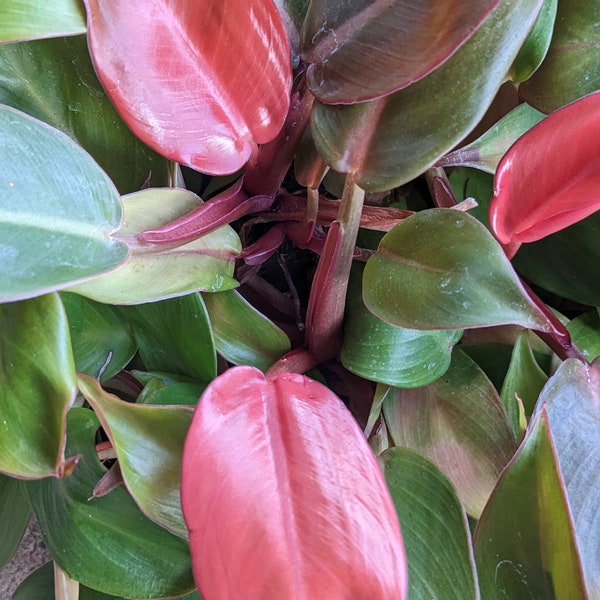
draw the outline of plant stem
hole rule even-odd
[[[349,173],[346,177],[342,198],[337,218],[329,230],[322,255],[315,274],[309,299],[307,315],[307,338],[308,351],[322,362],[337,355],[341,346],[343,320],[348,282],[361,216],[365,192],[355,184],[353,174]]]

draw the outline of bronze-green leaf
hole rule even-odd
[[[399,326],[416,329],[455,329],[514,323],[529,328],[545,331],[550,330],[546,318],[530,299],[499,245],[481,223],[469,215],[455,209],[432,209],[417,213],[402,221],[382,238],[378,251],[368,261],[364,272],[363,293],[365,304],[379,318]]]
[[[515,442],[504,408],[496,391],[481,369],[468,356],[455,348],[450,366],[446,374],[430,385],[412,390],[391,388],[383,404],[383,413],[389,434],[395,445],[410,448],[429,458],[453,483],[461,500],[470,514],[475,517],[479,516],[502,470],[514,452]]]
[[[325,161],[337,171],[355,173],[355,182],[365,189],[372,191],[388,190],[406,183],[421,174],[469,133],[481,119],[505,78],[539,11],[541,0],[517,0],[513,2],[501,2],[473,35],[441,66],[424,78],[404,89],[377,100],[347,106],[316,104],[311,123],[314,142]]]

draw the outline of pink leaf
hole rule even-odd
[[[182,506],[188,527],[195,575],[200,592],[206,600],[279,600],[352,599],[403,600],[406,596],[407,571],[403,544],[395,510],[378,464],[358,426],[340,400],[324,386],[301,375],[285,373],[269,379],[252,367],[235,367],[213,381],[200,399],[183,451]]]
[[[490,207],[490,221],[498,239],[502,244],[532,242],[565,228],[585,218],[600,208],[600,92],[595,92],[576,101],[553,113],[532,128],[514,143],[499,163],[495,178],[494,195]]]
[[[88,35],[90,50],[99,76],[107,92],[123,118],[140,139],[167,157],[207,173],[217,174],[232,173],[242,167],[258,144],[268,142],[278,134],[287,113],[291,83],[290,50],[286,34],[277,10],[271,0],[132,0],[121,2],[85,0],[88,14]]]

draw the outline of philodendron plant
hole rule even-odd
[[[600,3],[596,0],[89,0],[1,0],[0,16],[0,566],[11,558],[33,511],[53,561],[29,576],[13,595],[15,600],[63,599],[345,600],[600,599],[600,321],[600,91]]]

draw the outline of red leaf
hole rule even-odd
[[[503,157],[496,171],[494,193],[490,207],[490,221],[498,240],[504,244],[536,241],[580,221],[600,208],[600,92],[596,92],[578,100],[551,114],[518,139]]]
[[[130,0],[124,2],[103,2],[99,0],[85,0],[88,14],[88,35],[90,50],[99,76],[107,92],[123,118],[140,139],[167,157],[205,172],[215,174],[233,173],[244,165],[257,144],[269,142],[280,130],[288,109],[291,72],[289,44],[277,10],[271,0]]]
[[[395,510],[378,464],[358,426],[340,400],[326,387],[299,374],[283,374],[269,379],[252,367],[235,367],[213,381],[200,399],[184,448],[182,480],[182,506],[190,534],[190,543],[195,575],[201,595],[208,600],[277,600],[354,599],[401,600],[406,597],[406,565],[403,544]]]

